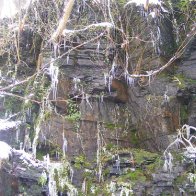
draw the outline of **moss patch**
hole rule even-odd
[[[124,175],[120,176],[118,181],[122,181],[126,182],[127,180],[131,182],[145,182],[146,180],[146,176],[145,176],[143,171],[139,169],[138,169],[134,171],[128,170],[128,172]]]

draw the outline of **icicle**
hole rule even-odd
[[[118,171],[119,173],[120,171],[120,161],[119,154],[116,161],[116,168]]]
[[[167,172],[168,170],[168,165],[166,161],[166,159],[163,166],[163,171]]]
[[[102,94],[100,98],[101,99],[101,103],[103,103],[104,99],[104,95]]]
[[[85,99],[87,103],[90,107],[92,109],[93,109],[91,103],[90,105],[89,97],[91,97],[87,94],[86,93]]]
[[[98,169],[98,177],[100,183],[102,180],[102,166],[101,162],[99,162]]]
[[[64,131],[63,133],[63,144],[62,149],[63,153],[63,157],[65,157],[67,150],[68,142],[64,135]]]
[[[169,102],[169,96],[167,94],[167,90],[164,94],[164,102],[167,103]]]
[[[46,165],[47,169],[49,169],[50,161],[49,153],[48,155],[47,153],[46,160]]]
[[[38,13],[36,8],[34,8],[35,21],[38,21]]]
[[[24,140],[23,150],[27,152],[28,152],[31,147],[31,142],[30,141],[28,128],[27,130],[26,128]]]
[[[20,142],[20,150],[23,150],[23,142]]]
[[[168,154],[169,158],[169,162],[171,162],[172,163],[173,159],[173,157],[171,153],[169,152]],[[170,164],[171,165],[170,168],[170,172],[172,168],[172,164]]]
[[[98,130],[97,137],[97,163],[98,173],[97,171],[99,182],[101,182],[102,178],[102,165],[100,157],[101,157],[102,150],[102,146],[101,135],[100,125],[98,122],[97,129]]]
[[[109,76],[108,73],[104,73],[104,82],[106,87],[108,82],[109,81],[107,81]]]
[[[78,88],[78,84],[82,81],[80,79],[76,77],[77,78],[73,78],[73,81],[75,90],[79,89]]]
[[[111,194],[112,192],[113,194],[116,190],[116,182],[111,181],[110,185],[109,186]]]
[[[170,174],[172,172],[173,162],[173,157],[171,153],[169,152],[167,153],[165,153],[165,160],[163,168],[164,172],[165,171],[169,170]]]
[[[134,78],[133,78],[129,75],[128,71],[125,71],[124,75],[125,77],[126,83],[130,86],[134,85]]]
[[[26,113],[27,116],[30,117],[31,117],[31,108],[27,108]],[[25,104],[28,104],[29,103],[29,99],[27,97],[25,100]]]
[[[113,75],[111,76],[115,77],[115,72],[116,64],[114,60],[112,66],[112,67],[109,73],[109,75]]]
[[[82,185],[82,191],[85,195],[86,191],[86,179],[84,178]]]
[[[99,53],[100,45],[100,41],[98,41],[97,45],[96,52]]]
[[[58,77],[59,72],[59,68],[56,66],[54,66],[54,60],[52,57],[51,62],[49,68],[49,74],[51,78],[51,88],[53,95],[53,99],[56,100],[57,94]]]
[[[68,65],[69,61],[69,54],[68,54],[66,60]]]
[[[59,159],[60,155],[59,157],[59,152],[57,151],[55,152],[56,158],[56,160],[60,160]]]
[[[113,78],[112,74],[110,77],[109,75],[108,82],[108,88],[110,94],[111,92],[111,87],[113,79]]]
[[[176,19],[174,19],[174,23],[173,21],[174,25],[173,24],[174,28],[176,35],[176,43],[179,43],[180,37],[179,39],[180,36],[179,31],[179,27],[178,27]]]
[[[70,178],[71,184],[73,181],[73,179],[74,171],[72,167],[70,167]]]
[[[123,186],[121,188],[120,196],[124,196],[125,193],[125,196],[129,196],[132,195],[133,191],[133,190]]]
[[[66,49],[66,37],[64,37],[63,44],[63,48],[65,52]],[[69,56],[69,55],[68,54],[68,56]]]
[[[94,194],[95,194],[96,189],[94,185],[92,185],[90,189],[91,193]]]
[[[52,196],[57,196],[57,190],[56,185],[56,181],[52,180],[49,180],[49,184],[48,182],[49,186],[48,184],[49,188],[49,195]]]
[[[59,49],[59,47],[58,43],[53,43],[54,50],[54,54],[55,60],[60,52]]]
[[[189,125],[185,125],[186,129],[185,132],[186,130],[186,136],[188,140],[190,137],[190,126]]]
[[[6,110],[5,113],[4,117],[5,119],[8,118],[9,114],[8,110]]]
[[[161,27],[157,26],[157,40],[160,40],[161,39],[161,35],[160,28]]]

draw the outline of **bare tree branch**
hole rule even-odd
[[[52,40],[55,42],[57,42],[58,38],[62,35],[62,33],[66,26],[72,10],[75,0],[69,0],[67,4],[65,4],[63,15],[62,19],[60,21],[58,26],[56,30],[53,34],[52,36]]]

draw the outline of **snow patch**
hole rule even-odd
[[[108,22],[100,22],[102,23],[97,23],[89,25],[84,28],[80,29],[72,30],[67,29],[63,30],[63,35],[66,36],[68,34],[72,34],[81,32],[92,28],[104,28],[102,27],[107,28],[112,28],[113,26],[113,24]]]
[[[125,4],[125,7],[130,4],[133,3],[135,3],[138,7],[140,5],[144,5],[148,2],[145,0],[132,0],[128,2]],[[161,5],[161,1],[159,0],[149,0],[149,4],[154,4]]]
[[[21,121],[9,121],[6,119],[0,119],[0,131],[5,130],[12,128],[14,128],[21,124]]]
[[[6,143],[2,141],[0,141],[0,150],[1,148],[0,153],[0,160],[5,159],[9,159],[9,157],[11,154],[11,152],[12,148]]]

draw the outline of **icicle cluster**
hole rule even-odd
[[[131,86],[134,85],[134,78],[132,77],[131,76],[128,72],[127,69],[124,74],[127,85]]]
[[[74,89],[77,90],[78,89],[78,85],[81,81],[79,78],[75,77],[74,79],[73,77]]]
[[[125,196],[123,195],[128,196],[129,196],[133,194],[133,190],[126,187],[122,186],[120,194],[120,196]]]
[[[104,80],[105,86],[108,86],[109,93],[111,93],[111,88],[112,82],[115,77],[115,70],[117,66],[115,62],[115,59],[112,64],[112,67],[110,71],[108,72],[110,73],[104,73]]]
[[[196,131],[196,128],[192,126],[186,125],[187,124],[183,125],[181,129],[180,129],[176,139],[170,144],[164,152],[164,156],[165,160],[163,168],[166,171],[172,172],[173,162],[173,157],[170,151],[171,150],[173,146],[176,146],[178,149],[180,145],[181,144],[184,148],[184,156],[190,159],[196,160],[196,148],[194,144],[195,139],[196,141],[196,136],[190,134],[190,130]]]

